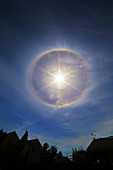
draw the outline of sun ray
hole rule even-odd
[[[77,69],[73,70],[65,74],[63,77],[64,78],[72,73],[76,72]]]
[[[47,88],[56,82],[54,81],[50,83],[49,83],[45,86],[40,89],[40,91],[41,91]]]
[[[60,57],[59,56],[58,54],[58,62],[57,67],[58,71],[60,71],[61,61]]]
[[[58,93],[58,97],[60,100],[61,96],[61,89],[59,87]]]
[[[57,66],[57,73],[55,72],[54,74],[47,70],[46,70],[43,68],[39,66],[39,67],[43,72],[48,74],[49,75],[53,78],[54,78],[54,81],[51,82],[47,84],[47,85],[40,89],[40,91],[41,91],[47,88],[51,87],[51,85],[55,84],[56,87],[58,91],[58,99],[61,99],[61,84],[63,83],[67,85],[73,89],[78,90],[76,91],[80,91],[80,89],[75,86],[74,86],[65,80],[66,77],[67,79],[69,75],[72,74],[77,71],[77,68],[74,68],[76,69],[70,71],[66,73],[64,72],[63,74],[61,67],[61,59],[58,54],[58,60],[56,68]],[[52,80],[51,78],[50,80]]]
[[[63,80],[63,82],[72,88],[76,90],[79,90],[80,92],[80,89],[74,86],[67,82],[68,81]]]
[[[41,67],[39,67],[42,71],[46,73],[55,78],[55,75]]]
[[[58,66],[57,64],[58,71],[58,75],[56,75],[48,71],[41,67],[39,67],[42,71],[50,75],[50,76],[55,78],[55,80],[47,84],[47,85],[40,89],[40,91],[41,91],[51,86],[51,85],[56,83],[57,81],[58,85],[58,94],[60,95],[58,95],[60,99],[61,95],[61,82],[59,81],[58,83],[58,78],[56,77],[61,75],[60,58],[58,56]],[[62,80],[60,80],[72,88],[76,90],[79,90],[80,92],[80,89],[72,85],[63,79],[66,77],[69,77],[67,76],[74,72],[77,70],[72,70],[74,71],[71,71],[63,75],[62,76]]]

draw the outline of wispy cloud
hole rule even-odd
[[[107,99],[106,100],[111,97],[113,97],[113,93],[108,89],[110,88],[107,88],[107,84],[108,86],[111,82],[112,84],[113,78],[112,80],[113,75],[113,72],[107,73],[102,72],[99,76],[97,72],[96,77],[95,76],[93,81],[92,81],[91,85],[83,99],[80,101],[79,101],[78,105],[80,105],[80,106],[88,104],[93,105],[99,105],[101,104],[103,99]],[[73,104],[72,107],[73,108],[78,104]]]
[[[21,123],[16,125],[16,129],[15,129],[19,136],[21,137],[25,131],[26,130],[31,126],[32,126],[37,122],[35,121],[34,121],[25,120],[21,121]]]
[[[62,137],[64,136],[54,138],[52,137],[45,136],[40,134],[29,133],[29,139],[38,138],[40,141],[42,145],[46,142],[47,142],[51,145],[55,145],[59,148],[57,149],[63,151],[64,154],[68,153],[70,154],[72,150],[72,147],[77,147],[78,149],[81,145],[82,146],[86,149],[91,142],[92,140],[90,133],[90,131],[85,132],[87,133],[83,133],[77,137],[78,136],[74,137]],[[97,138],[108,136],[113,134],[113,118],[109,118],[105,120],[103,120],[103,121],[99,123],[95,123],[94,127],[91,128],[95,131],[93,131],[96,135]],[[64,125],[68,127],[71,124],[67,123]],[[70,127],[70,130],[72,130],[72,127]]]
[[[106,136],[110,136],[111,135],[112,137],[113,133],[113,118],[107,118],[109,119],[105,118],[107,119],[105,120],[99,124],[95,130],[97,130],[95,132],[98,138],[99,137]]]
[[[0,76],[1,86],[2,90],[0,90],[0,93],[8,99],[10,100],[14,100],[12,101],[15,102],[17,101],[13,99],[15,98],[12,98],[12,95],[8,95],[11,93],[10,90],[11,88],[14,91],[16,91],[18,96],[21,96],[21,98],[25,98],[26,94],[25,85],[26,85],[25,83],[25,79],[21,72],[22,70],[19,71],[19,72],[12,67],[11,67],[8,65],[3,63],[2,62],[0,66],[1,72]],[[3,83],[3,88],[2,86]]]
[[[42,109],[47,111],[49,109],[45,106],[47,105],[42,104],[39,100],[34,97],[30,91],[28,84],[27,73],[25,72],[22,73],[21,67],[20,70],[14,70],[16,69],[7,64],[5,64],[1,62],[0,65],[0,86],[1,84],[0,95],[2,96],[8,100],[14,103],[14,104],[18,104],[18,105],[24,102],[24,106],[25,105],[35,111],[39,110],[39,108],[43,108]],[[48,111],[48,115],[50,115],[50,111]],[[43,105],[44,105],[44,107],[40,107]],[[44,111],[44,116],[45,116],[45,112]],[[43,112],[41,113],[42,115],[43,113]],[[16,101],[15,99],[16,96]]]
[[[37,138],[39,139],[42,145],[46,142],[50,144],[48,145],[56,145],[58,149],[59,150],[63,151],[64,154],[68,153],[72,151],[72,147],[76,147],[79,148],[81,146],[85,147],[84,148],[85,150],[91,141],[91,139],[90,134],[78,137],[79,138],[72,137],[74,138],[70,137],[54,138],[41,135],[37,134],[30,133],[29,136],[30,139]]]

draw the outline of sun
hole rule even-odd
[[[63,82],[63,77],[64,77],[61,73],[57,73],[59,74],[55,76],[55,81],[60,84],[61,83]]]
[[[63,87],[65,79],[64,77],[66,76],[61,72],[58,72],[54,77],[54,83],[56,84],[58,89],[64,88]]]

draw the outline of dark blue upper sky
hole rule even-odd
[[[45,142],[55,145],[65,153],[71,152],[71,148],[76,146],[78,147],[82,145],[85,149],[91,140],[90,132],[96,133],[97,137],[113,135],[113,0],[94,0],[90,1],[86,0],[9,0],[4,0],[0,2],[0,128],[2,128],[8,132],[15,130],[20,137],[22,136],[25,130],[29,130],[29,138],[39,138],[42,144]],[[30,90],[28,80],[29,69],[33,61],[39,56],[48,50],[59,49],[59,48],[69,50],[78,53],[88,64],[90,68],[90,86],[87,93],[81,101],[68,107],[57,108],[48,106],[35,99]]]

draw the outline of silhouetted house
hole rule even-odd
[[[28,155],[27,164],[35,163],[36,164],[40,164],[42,152],[42,146],[39,141],[38,139],[32,139],[34,140],[29,140],[25,142],[24,153],[27,153]]]
[[[88,147],[87,150],[88,159],[91,164],[102,164],[109,165],[113,165],[113,136],[110,136],[110,137],[95,139],[94,139]]]
[[[1,142],[0,144],[1,148],[1,151],[5,151],[3,150],[7,147],[6,146],[14,144],[17,144],[19,142],[19,138],[14,130],[13,132],[6,134],[4,138]]]
[[[20,140],[15,131],[12,132],[7,134],[6,133],[3,139],[1,140],[0,145],[0,154],[3,153],[1,154],[6,154],[10,152],[14,151],[16,145],[17,147],[16,149],[22,148],[23,149],[19,152],[23,153],[21,154],[26,157],[27,154],[26,163],[29,164],[31,163],[40,164],[42,151],[42,146],[39,141],[38,139],[28,140],[24,141],[24,142]],[[11,150],[12,149],[14,150]]]

